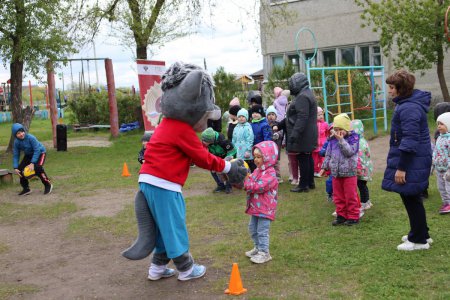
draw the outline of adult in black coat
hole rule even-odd
[[[279,129],[284,129],[287,135],[286,146],[289,153],[298,153],[297,158],[299,162],[300,172],[300,180],[299,185],[291,190],[293,192],[307,192],[311,189],[315,189],[314,176],[314,163],[312,157],[312,152],[317,146],[318,133],[317,130],[317,102],[310,88],[306,75],[302,73],[295,73],[289,80],[289,86],[290,92],[294,99],[288,106],[285,119],[279,122]]]

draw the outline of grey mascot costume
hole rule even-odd
[[[242,160],[237,160],[230,163],[209,153],[203,146],[196,133],[205,130],[208,119],[217,120],[222,116],[220,110],[215,104],[212,78],[198,66],[177,62],[170,67],[162,77],[162,88],[163,92],[161,106],[164,117],[148,144],[144,156],[145,161],[140,171],[139,182],[140,191],[135,196],[135,210],[139,232],[138,237],[132,246],[122,253],[124,257],[134,260],[145,258],[153,252],[152,261],[149,270],[148,279],[153,280],[175,276],[175,270],[166,267],[172,259],[178,271],[178,280],[184,281],[201,277],[206,273],[206,267],[195,263],[189,252],[189,242],[185,219],[185,205],[181,190],[187,177],[192,162],[199,167],[217,172],[227,173],[231,184],[242,183],[247,173]]]

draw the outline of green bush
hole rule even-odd
[[[99,93],[90,93],[68,101],[68,108],[72,113],[72,117],[70,121],[73,123],[88,124],[110,124],[110,118],[108,96],[107,92],[101,92]],[[139,118],[140,99],[138,95],[134,95],[120,94],[116,94],[119,124],[133,122],[140,119]]]

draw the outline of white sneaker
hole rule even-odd
[[[365,213],[363,208],[361,207],[360,209],[359,218],[363,217]]]
[[[428,243],[424,244],[413,243],[409,241],[407,241],[397,246],[397,249],[400,251],[406,251],[421,250],[425,250],[430,248],[430,246]]]
[[[333,217],[337,217],[337,212],[335,211],[331,214]]]
[[[291,185],[297,185],[300,183],[296,180],[292,180],[291,183]]]
[[[269,253],[264,253],[266,252],[259,251],[257,254],[250,258],[250,260],[254,263],[260,264],[265,263],[271,260],[272,260],[272,258]]]
[[[408,240],[408,235],[404,235],[404,237],[403,235],[401,239],[402,241],[403,242],[409,241]],[[425,241],[427,241],[427,243],[431,245],[433,243],[433,239],[431,238],[429,238]]]
[[[367,210],[371,208],[373,206],[370,200],[369,200],[365,203],[361,203],[361,207],[363,210]]]
[[[253,249],[245,252],[245,255],[250,258],[256,255],[257,253],[258,255],[258,249],[254,248]]]

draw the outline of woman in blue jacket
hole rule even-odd
[[[431,96],[429,92],[414,89],[415,76],[404,70],[399,70],[386,79],[389,94],[396,105],[391,123],[390,147],[387,159],[387,166],[382,184],[384,190],[399,193],[407,211],[410,223],[410,232],[402,238],[403,243],[398,246],[397,250],[414,250],[429,249],[432,240],[429,236],[425,210],[420,194],[427,188],[432,159],[432,155],[429,130],[427,120],[427,115],[430,106]]]
[[[15,138],[13,149],[13,167],[16,173],[20,178],[20,183],[23,189],[19,194],[19,196],[27,195],[31,193],[28,180],[24,174],[25,167],[29,167],[31,171],[35,170],[35,173],[40,179],[44,185],[44,194],[48,194],[51,193],[53,187],[45,172],[43,167],[46,156],[46,149],[36,138],[36,137],[26,132],[22,124],[16,122],[12,127],[12,133]],[[22,160],[19,165],[20,155],[21,151],[25,152]]]

